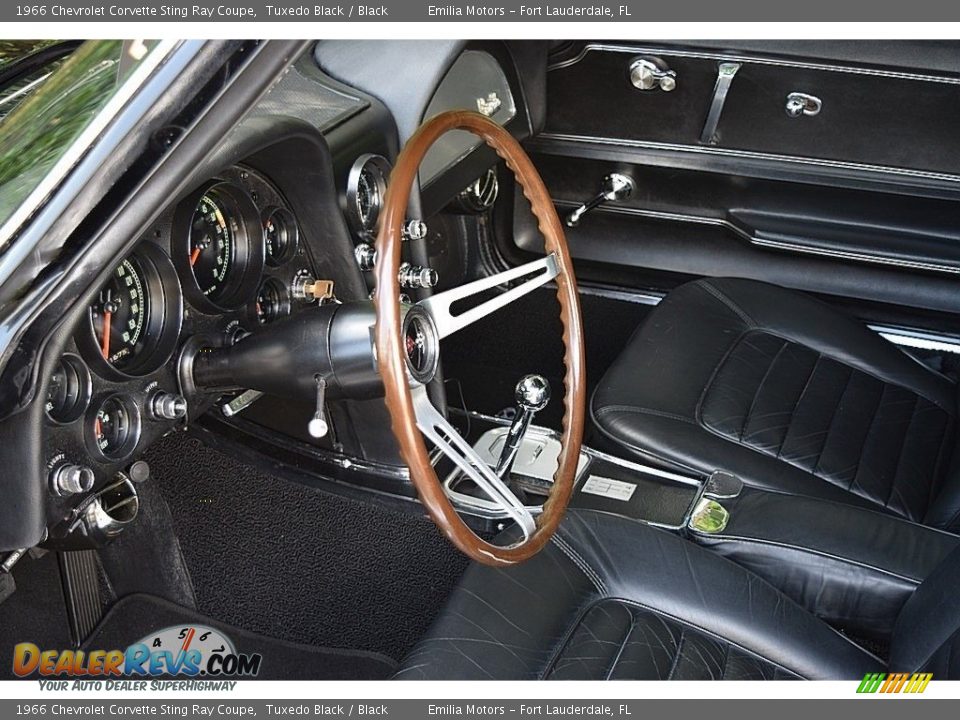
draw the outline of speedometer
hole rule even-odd
[[[112,366],[121,371],[136,363],[138,358],[148,352],[155,339],[159,338],[159,332],[150,323],[162,319],[162,313],[153,313],[151,306],[152,301],[148,286],[149,280],[142,265],[135,256],[123,261],[115,270],[110,281],[102,289],[90,309],[91,322],[103,358]]]

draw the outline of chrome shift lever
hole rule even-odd
[[[523,377],[515,387],[515,399],[518,405],[518,411],[505,438],[503,448],[495,470],[496,474],[502,479],[507,479],[523,438],[536,413],[545,408],[550,399],[550,384],[542,375],[532,374]]]

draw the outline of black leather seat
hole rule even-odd
[[[595,512],[570,510],[553,541],[529,562],[503,570],[471,565],[429,632],[402,664],[396,679],[861,679],[866,672],[932,672],[937,679],[960,677],[960,593],[954,592],[956,570],[960,569],[960,549],[951,554],[906,602],[893,633],[890,662],[886,664],[829,627],[749,571],[682,538],[629,519]]]
[[[952,381],[921,364],[860,323],[807,296],[762,283],[733,279],[706,279],[687,284],[673,291],[653,310],[599,384],[590,405],[595,423],[609,442],[640,458],[707,473],[719,469],[736,474],[748,485],[785,493],[818,497],[876,509],[939,528],[956,531],[960,512],[960,474],[950,467],[956,444],[957,388]]]

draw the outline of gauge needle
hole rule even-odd
[[[202,248],[198,246],[193,248],[190,258],[190,263],[191,267],[194,266],[201,253]]]
[[[101,351],[104,359],[109,359],[110,349],[110,337],[111,329],[112,311],[105,308],[103,314],[103,319],[101,345]]]

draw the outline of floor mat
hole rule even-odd
[[[65,648],[70,647],[70,631],[56,553],[49,552],[38,558],[28,556],[21,559],[12,570],[16,583],[16,590],[0,607],[0,680],[13,679],[12,662],[15,644],[29,642],[44,649]]]
[[[198,610],[219,620],[264,635],[310,645],[378,651],[399,661],[426,630],[467,565],[467,559],[456,551],[429,520],[332,495],[273,477],[178,433],[159,441],[147,455],[153,479],[164,492],[195,590]]]
[[[343,679],[364,680],[385,679],[394,673],[397,664],[385,656],[375,653],[314,647],[263,636],[237,628],[151,595],[138,594],[125,597],[113,605],[99,625],[83,645],[84,650],[124,649],[138,640],[172,626],[206,625],[222,632],[232,640],[238,653],[259,653],[262,657],[257,679],[288,680],[326,680]]]

